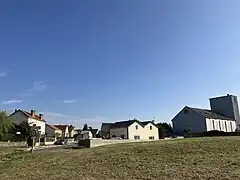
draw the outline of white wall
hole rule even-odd
[[[145,139],[146,135],[144,133],[144,129],[141,125],[136,122],[133,123],[133,124],[128,127],[128,135],[129,135],[128,139],[130,139],[134,140],[135,138],[135,136],[140,136],[140,139]],[[138,129],[136,129],[136,126],[138,126]]]
[[[40,132],[41,130],[41,134],[45,134],[45,127],[46,123],[43,121],[35,120],[37,119],[28,118],[28,123],[29,121],[30,125],[32,125],[36,124],[36,126],[40,126],[41,127]]]
[[[147,139],[145,140],[149,139],[150,136],[153,136],[155,140],[159,139],[159,136],[158,129],[154,124],[150,123],[148,123],[145,127],[144,125],[143,132],[143,139]],[[151,125],[152,129],[151,131],[150,127]]]
[[[112,136],[121,137],[123,134],[124,136],[124,138],[128,138],[128,129],[126,128],[112,128],[114,129],[110,129],[110,138],[112,138]]]
[[[236,129],[236,121],[223,120],[217,119],[212,119],[206,118],[206,123],[207,131],[216,130],[227,132],[234,132]],[[231,129],[231,125],[232,123],[232,127]],[[220,125],[219,123],[220,121]]]

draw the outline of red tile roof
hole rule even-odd
[[[16,112],[20,112],[24,114],[26,116],[30,118],[31,118],[41,121],[45,122],[45,120],[40,118],[41,117],[35,114],[34,116],[30,115],[32,114],[28,112],[20,109],[17,110],[16,108],[15,112],[14,112],[10,115],[8,116],[11,116],[15,114]]]
[[[19,109],[19,111],[23,112],[25,115],[31,118],[41,121],[45,122],[45,120],[40,118],[39,116],[35,114],[34,116],[30,115],[32,114],[26,111],[22,110]]]

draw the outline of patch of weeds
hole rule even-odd
[[[15,150],[15,151],[6,155],[2,160],[5,161],[19,160],[23,160],[26,156],[28,153],[22,150]]]

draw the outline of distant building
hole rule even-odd
[[[53,125],[47,124],[46,125],[46,131],[45,129],[46,133],[46,136],[49,137],[62,137],[62,130]]]
[[[206,131],[217,130],[227,132],[235,132],[237,127],[236,122],[237,121],[238,123],[239,119],[239,113],[238,106],[237,97],[232,95],[228,95],[226,96],[218,97],[210,99],[211,110],[195,108],[189,107],[187,106],[182,109],[172,120],[173,128],[175,134],[182,135],[184,134],[184,130],[190,130],[190,132],[195,133],[200,133]]]
[[[109,130],[109,134],[106,134],[111,138],[116,138],[138,140],[154,140],[159,139],[158,128],[152,121],[149,121],[141,122],[137,120],[130,120],[126,121],[123,121],[117,122],[110,124],[109,123],[106,130],[101,132],[107,132],[107,130]],[[102,126],[102,130],[103,128],[106,124],[103,124]]]

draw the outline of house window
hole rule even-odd
[[[140,136],[134,136],[135,141],[136,140],[139,140],[140,138]]]
[[[33,124],[34,127],[36,127],[36,124]]]
[[[184,110],[184,114],[186,115],[189,115],[189,110]]]
[[[227,122],[225,120],[225,128],[226,132],[228,132],[227,129]]]
[[[231,132],[233,132],[232,122],[230,122]]]
[[[215,126],[214,121],[213,119],[212,122],[213,130],[215,130]]]
[[[121,135],[121,139],[124,139],[124,135]]]
[[[150,141],[151,140],[154,140],[154,136],[149,136]]]
[[[137,128],[135,129],[138,129],[138,125],[134,126]]]
[[[150,130],[152,130],[152,126],[150,126]]]
[[[112,135],[112,138],[116,138],[116,135]]]
[[[219,121],[219,128],[221,132],[221,121]]]

